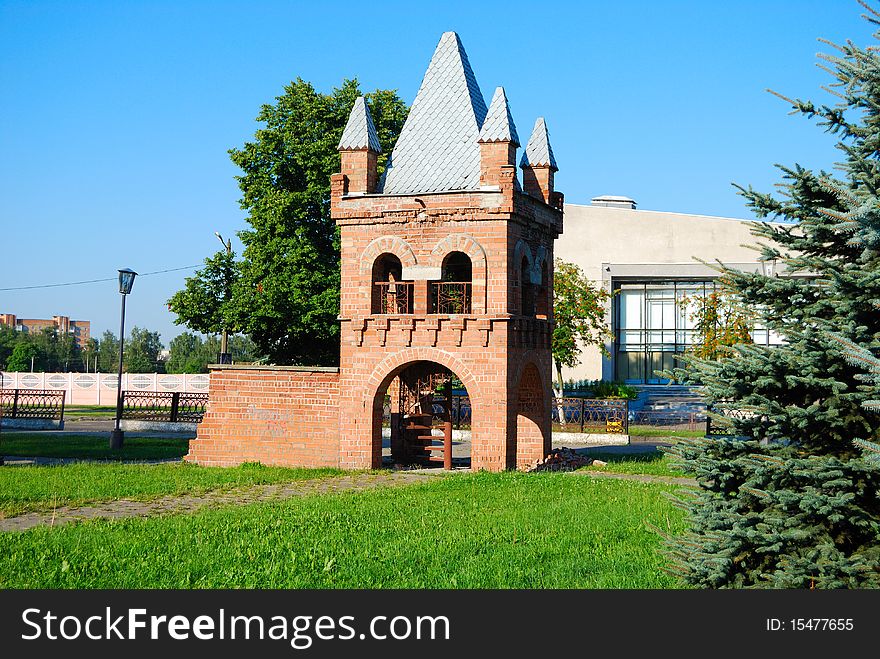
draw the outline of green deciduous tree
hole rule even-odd
[[[4,368],[15,347],[19,338],[19,334],[14,328],[6,326],[0,326],[0,368]]]
[[[684,297],[681,302],[693,325],[695,332],[693,343],[688,351],[696,357],[708,359],[717,359],[728,352],[729,347],[739,344],[752,342],[751,331],[754,320],[753,314],[747,311],[734,295],[725,289],[720,289],[707,294]]]
[[[159,333],[135,326],[132,330],[124,345],[124,355],[123,362],[126,373],[147,373],[156,372],[158,365],[158,355],[162,347]]]
[[[817,118],[826,131],[838,136],[843,159],[838,177],[796,166],[784,168],[784,196],[778,197],[748,189],[740,190],[759,217],[776,217],[796,221],[787,225],[755,224],[752,231],[763,241],[762,258],[783,260],[787,277],[772,277],[725,268],[723,275],[742,302],[759,313],[765,325],[786,338],[786,344],[775,347],[741,344],[716,361],[686,356],[687,367],[676,375],[703,383],[706,397],[721,411],[726,410],[726,436],[679,442],[673,451],[685,469],[696,477],[700,487],[678,501],[687,510],[690,530],[685,536],[666,539],[673,569],[689,584],[704,587],[740,587],[831,588],[880,586],[880,470],[866,461],[854,441],[878,443],[880,418],[869,402],[877,393],[865,385],[863,369],[844,358],[840,340],[868,351],[876,350],[880,333],[880,249],[876,238],[880,230],[880,168],[876,165],[880,137],[880,59],[875,52],[846,43],[836,56],[822,56],[834,78],[842,102],[831,107],[790,99],[794,112]]]
[[[167,373],[198,373],[202,372],[201,354],[203,350],[204,342],[198,335],[188,332],[184,332],[170,341],[169,346],[169,356],[166,362],[165,367]]]
[[[112,331],[106,330],[102,335],[99,341],[97,354],[98,358],[98,371],[104,373],[114,373],[118,370],[119,344],[118,339]]]
[[[82,365],[84,370],[88,371],[96,368],[95,361],[99,348],[99,340],[92,337],[88,339],[84,348],[81,352]]]
[[[233,161],[243,170],[238,180],[242,193],[241,206],[247,211],[250,228],[239,233],[244,246],[241,276],[234,288],[233,301],[237,329],[251,336],[261,351],[276,363],[338,364],[339,252],[338,233],[330,216],[330,176],[339,170],[338,142],[354,101],[360,93],[356,80],[347,80],[330,94],[318,93],[311,84],[299,79],[287,86],[274,104],[263,106],[257,120],[263,124],[252,142],[230,152]],[[394,91],[380,90],[366,95],[384,152],[379,162],[381,171],[406,117],[406,107]]]
[[[232,296],[233,289],[239,277],[240,266],[235,260],[234,252],[223,250],[205,259],[205,267],[186,279],[184,289],[177,292],[168,300],[169,309],[176,314],[175,324],[184,324],[192,330],[206,334],[218,333],[224,330],[235,331],[235,312]]]
[[[555,323],[552,336],[551,349],[556,368],[558,393],[562,395],[564,383],[561,367],[575,367],[579,362],[582,348],[594,346],[605,352],[604,342],[610,335],[605,318],[605,306],[611,294],[603,289],[594,285],[577,265],[556,258],[554,264],[553,293],[553,311]]]
[[[82,369],[81,352],[73,334],[63,334],[50,326],[32,334],[21,332],[6,335],[7,349],[11,349],[9,360],[10,365],[9,370],[27,371],[31,369],[31,356],[35,370],[49,372],[62,372],[77,371]],[[26,367],[20,360],[27,354],[27,362]],[[15,360],[11,361],[14,354]]]
[[[210,336],[205,340],[201,337],[192,333],[185,332],[171,340],[169,347],[169,358],[165,365],[167,373],[203,373],[208,372],[208,364],[216,363],[220,347],[220,340],[215,336]],[[256,347],[248,337],[240,335],[229,336],[228,350],[232,357],[233,362],[251,362],[258,358]]]
[[[29,341],[20,341],[15,344],[7,363],[6,370],[13,372],[24,372],[31,371],[33,363],[33,369],[37,371],[43,370],[43,364],[41,360],[43,356],[37,345]]]

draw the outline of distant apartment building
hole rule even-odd
[[[90,337],[90,321],[72,320],[66,316],[54,316],[50,319],[29,319],[19,318],[14,314],[0,314],[0,326],[12,327],[17,331],[29,334],[36,334],[47,328],[55,329],[60,334],[64,335],[68,334],[73,335],[80,349],[84,349],[87,345]]]

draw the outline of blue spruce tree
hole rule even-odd
[[[689,532],[665,540],[671,570],[698,587],[855,588],[880,587],[880,469],[862,454],[880,441],[880,414],[865,366],[875,367],[880,335],[880,196],[880,59],[874,50],[847,42],[833,55],[821,55],[840,102],[832,106],[788,99],[795,111],[815,120],[836,139],[843,156],[838,176],[797,166],[784,168],[781,195],[762,194],[750,188],[740,190],[759,218],[787,220],[789,224],[754,223],[752,232],[762,240],[762,258],[784,262],[784,277],[768,276],[723,268],[722,281],[746,306],[758,310],[764,323],[786,339],[780,347],[739,344],[718,360],[688,358],[675,377],[702,385],[706,397],[719,414],[723,434],[677,443],[672,450],[680,466],[697,478],[698,486],[675,501],[688,512]],[[880,26],[880,15],[866,5],[868,21]]]

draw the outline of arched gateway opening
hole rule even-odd
[[[546,406],[545,392],[538,369],[533,363],[528,363],[524,368],[519,385],[516,422],[516,468],[521,469],[528,469],[534,466],[535,460],[542,458],[549,452],[551,433]]]
[[[447,468],[471,466],[470,436],[472,410],[471,399],[463,383],[449,368],[432,361],[416,361],[397,368],[383,380],[374,397],[373,443],[382,442],[382,462],[385,466],[396,465]]]

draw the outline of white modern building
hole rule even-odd
[[[604,357],[597,348],[584,349],[579,367],[564,370],[565,379],[617,380],[635,384],[661,384],[655,372],[673,367],[673,355],[684,351],[694,340],[693,323],[682,299],[706,294],[716,285],[719,272],[695,259],[711,263],[718,261],[741,270],[767,273],[773,267],[781,270],[781,265],[758,262],[757,238],[751,234],[748,222],[740,219],[654,211],[638,210],[635,201],[626,197],[605,196],[593,198],[591,205],[565,204],[564,234],[555,243],[556,256],[581,267],[589,278],[609,291],[620,291],[612,297],[607,314],[613,337],[605,344],[610,357]],[[752,333],[756,343],[777,344],[780,338],[771,332],[757,326]]]

